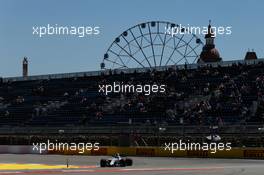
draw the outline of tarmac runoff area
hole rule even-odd
[[[73,156],[51,155],[34,155],[26,154],[22,155],[8,154],[0,154],[0,175],[28,174],[32,175],[35,174],[64,174],[77,175],[81,174],[96,175],[100,174],[115,175],[123,174],[130,175],[189,175],[187,174],[196,175],[264,175],[264,160],[234,159],[209,159],[187,158],[176,158],[154,157],[131,157],[133,160],[133,166],[125,167],[116,167],[108,168],[110,167],[103,168],[99,167],[100,158],[109,158],[105,156]],[[69,167],[67,167],[67,159]]]

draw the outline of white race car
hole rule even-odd
[[[123,157],[120,156],[118,152],[117,154],[113,155],[111,158],[107,159],[101,159],[100,164],[101,167],[119,167],[132,166],[133,162],[132,159],[127,158]]]

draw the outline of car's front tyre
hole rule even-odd
[[[101,159],[100,163],[100,167],[106,167],[107,161],[108,160],[102,159]]]

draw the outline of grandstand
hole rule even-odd
[[[213,32],[210,21],[208,27],[208,32],[205,36],[205,46],[196,35],[188,35],[184,37],[164,37],[165,33],[158,30],[160,26],[177,26],[176,24],[162,21],[153,21],[139,24],[125,31],[115,39],[108,49],[101,64],[102,71],[82,72],[74,73],[28,76],[28,61],[26,56],[23,60],[23,77],[16,77],[2,78],[0,82],[0,144],[12,145],[25,145],[50,139],[68,142],[87,142],[98,141],[103,146],[161,146],[164,142],[181,139],[186,141],[205,142],[210,141],[209,136],[218,135],[224,142],[231,142],[233,147],[263,147],[264,143],[263,133],[264,129],[264,59],[257,58],[255,51],[248,51],[244,60],[228,61],[223,61],[218,50],[215,48]],[[152,93],[148,95],[136,92],[124,93],[113,93],[105,94],[98,89],[100,85],[114,83],[133,85],[165,85],[166,92]],[[155,38],[150,43],[145,41],[145,35]],[[156,38],[164,38],[163,45],[157,42]],[[200,46],[203,46],[201,54],[197,54]],[[138,68],[131,68],[132,63],[136,63]],[[135,38],[142,38],[139,44]],[[136,48],[136,52],[131,51]],[[132,35],[128,35],[129,31]]]
[[[227,140],[231,140],[234,146],[263,146],[264,139],[261,135],[264,124],[264,59],[247,60],[212,63],[166,66],[147,69],[106,70],[102,71],[73,73],[67,74],[55,74],[39,76],[31,76],[3,78],[0,87],[0,144],[29,144],[34,141],[47,137],[64,139],[68,141],[89,140],[99,139],[103,145],[156,145],[161,144],[163,140],[175,138],[194,139],[199,141],[204,140],[207,135],[217,133]],[[106,95],[98,91],[98,85],[104,83],[112,83],[115,82],[123,82],[129,84],[166,84],[166,93],[157,93],[147,96],[140,93],[113,93]]]

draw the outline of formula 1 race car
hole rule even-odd
[[[114,155],[111,158],[107,159],[101,159],[100,163],[100,167],[119,167],[132,166],[133,162],[132,159],[127,158],[123,157],[121,157],[118,153]]]

